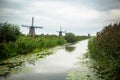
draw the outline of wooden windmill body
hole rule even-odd
[[[62,33],[66,33],[66,31],[62,31],[62,27],[60,27],[60,31],[55,31],[59,33],[59,36],[62,36]]]
[[[34,36],[35,34],[35,28],[44,28],[39,26],[34,26],[34,18],[32,16],[32,25],[30,26],[26,25],[22,25],[22,27],[29,27],[29,35]]]

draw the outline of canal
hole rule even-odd
[[[91,68],[89,68],[88,63],[85,63],[89,61],[89,59],[85,58],[84,59],[84,54],[86,54],[87,50],[88,40],[83,40],[85,41],[81,41],[75,44],[68,44],[64,46],[58,47],[54,48],[56,49],[50,50],[48,51],[49,55],[44,56],[44,54],[42,57],[38,55],[42,55],[42,52],[29,55],[27,57],[23,56],[15,57],[17,58],[8,59],[8,60],[1,63],[0,68],[1,68],[0,73],[0,80],[96,80],[95,74],[93,73]]]

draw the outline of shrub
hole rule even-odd
[[[107,53],[109,54],[107,55],[111,55],[115,57],[115,58],[119,56],[120,52],[120,24],[113,24],[115,25],[110,25],[105,27],[102,31],[97,33],[97,38],[96,38],[99,44],[100,48],[101,48]]]
[[[8,43],[1,43],[0,46],[0,59],[4,59],[9,57],[14,56],[16,55],[17,47],[16,43],[15,45],[14,42],[10,42]]]
[[[16,40],[19,36],[20,34],[19,27],[15,25],[6,23],[2,23],[4,24],[0,24],[0,43],[5,42],[16,41]]]
[[[1,23],[0,26],[0,59],[3,59],[16,55],[17,48],[17,44],[16,46],[15,42],[20,35],[21,34],[19,30],[19,27],[15,25],[6,23]]]
[[[65,38],[68,43],[73,43],[77,41],[76,36],[72,33],[66,33]]]

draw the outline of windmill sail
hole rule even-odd
[[[34,26],[34,18],[32,16],[32,22],[31,26],[26,25],[22,25],[22,27],[29,27],[30,28],[29,31],[29,35],[35,35],[35,28],[44,28],[40,26]]]

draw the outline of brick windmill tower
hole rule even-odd
[[[29,35],[34,36],[35,34],[35,28],[44,28],[39,26],[34,26],[34,17],[32,17],[32,25],[30,26],[26,25],[22,25],[22,27],[28,27],[29,29]]]

